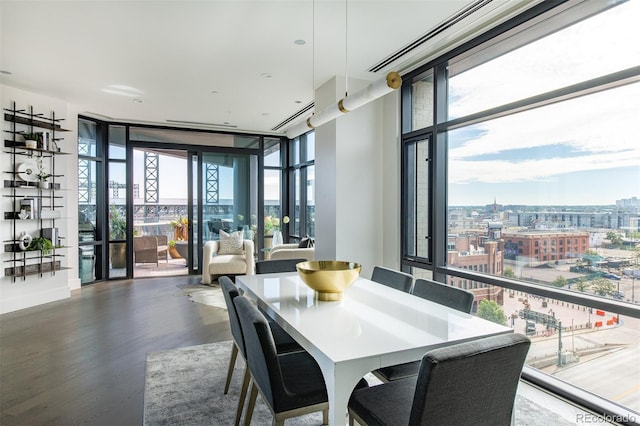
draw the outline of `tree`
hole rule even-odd
[[[503,272],[503,275],[504,277],[513,278],[515,277],[515,274],[512,268],[508,267],[506,267]]]
[[[558,288],[564,287],[567,285],[567,281],[565,277],[561,276],[558,276],[551,284],[556,287],[560,287]]]
[[[477,314],[478,317],[503,325],[506,325],[506,316],[503,310],[496,302],[485,299],[480,301]]]
[[[602,278],[597,279],[593,280],[591,285],[597,295],[604,296],[614,293],[615,289],[615,285],[609,280]]]
[[[578,281],[575,284],[576,287],[579,291],[584,292],[590,287],[590,284],[586,281],[584,277],[580,277]]]
[[[610,242],[613,246],[618,246],[622,245],[622,239],[619,235],[612,231],[608,231],[610,232],[607,232],[606,237]]]

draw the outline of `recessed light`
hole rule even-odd
[[[217,90],[211,90],[211,93],[213,94],[217,94],[220,92]]]
[[[4,70],[0,70],[0,74],[9,75],[13,74],[10,71]]]
[[[305,45],[306,43],[306,41],[302,39],[298,39],[294,41],[294,44],[299,45]]]
[[[137,98],[133,98],[132,101],[138,103],[142,103],[143,101],[141,99]]]
[[[260,76],[264,78],[270,78],[272,77],[270,73],[268,73],[264,72],[266,73],[261,73]]]

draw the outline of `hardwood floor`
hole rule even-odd
[[[141,425],[143,417],[143,397],[146,353],[150,352],[231,339],[227,314],[224,310],[190,301],[176,285],[183,283],[198,284],[201,277],[179,277],[114,281],[91,285],[75,292],[70,299],[6,314],[0,316],[0,424],[4,426],[17,425]]]

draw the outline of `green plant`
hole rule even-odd
[[[176,243],[175,240],[169,240],[168,242],[168,246],[171,247],[175,247]]]
[[[37,133],[23,133],[23,136],[25,140],[38,140],[39,136]]]
[[[115,206],[111,206],[109,216],[109,232],[111,240],[122,240],[126,238],[126,219],[121,215],[119,211]]]
[[[42,255],[46,255],[50,254],[53,249],[52,241],[44,237],[37,237],[33,238],[31,243],[28,247],[28,250],[40,250],[42,253]]]
[[[51,175],[44,168],[43,162],[41,157],[39,157],[37,161],[38,173],[37,171],[36,175],[40,181],[44,182],[48,181],[47,180]]]

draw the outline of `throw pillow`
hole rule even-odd
[[[298,246],[298,248],[309,248],[314,247],[314,243],[312,239],[307,235],[306,237],[302,238]]]
[[[233,255],[244,254],[243,245],[243,234],[240,230],[229,234],[222,230],[220,230],[219,235],[220,237],[218,254],[221,255],[225,254],[229,255]]]

